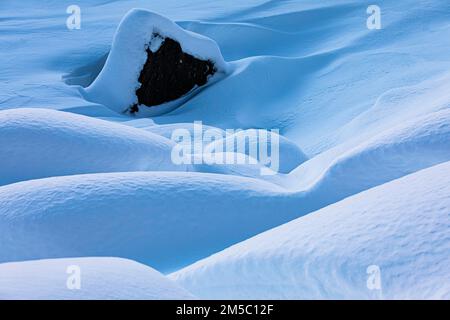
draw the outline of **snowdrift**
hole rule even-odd
[[[450,162],[446,162],[351,197],[238,244],[171,275],[172,279],[201,298],[214,299],[375,299],[450,299],[450,276],[448,272],[450,243],[448,231],[450,227]],[[380,276],[381,285],[376,287],[371,286],[371,276]]]
[[[224,60],[216,43],[208,38],[183,29],[172,21],[151,11],[140,9],[132,9],[122,20],[116,32],[109,56],[102,70],[94,82],[85,90],[85,95],[88,100],[105,105],[119,113],[128,112],[134,112],[131,106],[138,105],[137,89],[143,85],[139,82],[141,74],[147,59],[147,49],[154,53],[164,44],[165,39],[171,39],[177,41],[184,52],[198,59],[209,61],[217,71],[209,77],[207,84],[211,84],[228,72],[229,66]],[[187,94],[175,100],[150,108],[137,106],[138,110],[137,114],[144,116],[155,115],[165,113],[177,107],[198,91],[196,86]]]
[[[263,165],[271,166],[270,163],[266,164],[265,161],[272,156],[270,153],[278,153],[277,165],[274,171],[281,173],[288,173],[307,160],[308,158],[296,144],[275,132],[263,130],[250,129],[246,130],[240,130],[233,134],[226,135],[223,139],[218,139],[206,146],[206,150],[213,150],[217,152],[223,151],[239,153],[249,156],[255,155],[253,158]],[[234,148],[227,149],[230,144]],[[267,139],[263,143],[261,139]]]
[[[339,200],[351,195],[425,168],[450,160],[450,150],[447,146],[450,139],[450,108],[427,114],[396,125],[354,146],[350,142],[349,145],[344,144],[325,152],[300,166],[290,173],[285,185],[298,190],[311,190],[311,196],[318,199]]]
[[[382,30],[370,30],[365,27],[367,5],[356,0],[344,2],[328,1],[323,2],[300,1],[296,3],[272,1],[253,10],[236,9],[212,19],[183,18],[181,26],[212,38],[219,44],[224,56],[234,66],[227,77],[188,101],[181,107],[161,119],[165,123],[192,121],[202,119],[206,124],[223,128],[280,128],[282,135],[295,142],[310,158],[356,137],[367,138],[366,132],[377,134],[400,122],[412,119],[420,109],[423,113],[436,111],[439,100],[442,107],[448,106],[448,94],[445,90],[449,79],[441,79],[450,69],[449,58],[443,53],[450,45],[450,41],[445,35],[450,17],[441,1],[429,1],[426,6],[412,8],[407,3],[384,0],[379,2],[384,19]],[[378,109],[363,121],[350,123],[374,107]],[[439,79],[439,86],[426,84],[431,79]],[[393,91],[411,87],[407,95]],[[391,110],[382,110],[383,104],[391,101]],[[435,30],[431,34],[425,30]]]
[[[194,169],[224,174],[214,174],[194,172],[134,172],[81,175],[43,179],[18,183],[0,187],[0,262],[74,256],[115,256],[128,258],[145,263],[165,272],[179,268],[250,237],[351,195],[390,181],[407,174],[450,160],[450,151],[446,147],[450,138],[450,110],[444,110],[400,125],[375,137],[334,161],[317,157],[306,162],[288,175],[278,175],[263,179],[248,178],[230,175],[234,173],[256,177],[255,168],[226,166],[194,166]]]
[[[80,175],[34,180],[0,187],[0,262],[62,257],[95,256],[113,256],[129,258],[152,266],[161,271],[174,270],[269,228],[288,221],[297,216],[294,198],[275,185],[263,181],[233,176],[211,174],[166,172],[136,172]],[[280,207],[287,208],[282,212],[278,211]]]
[[[69,31],[64,25],[66,15],[58,0],[2,1],[2,22],[0,60],[8,66],[0,70],[0,110],[28,107],[61,110],[66,112],[24,110],[0,115],[0,262],[60,257],[113,256],[132,258],[165,272],[176,270],[246,239],[356,194],[363,193],[315,213],[282,227],[286,236],[275,230],[261,236],[263,246],[252,240],[242,253],[220,253],[216,267],[226,266],[223,278],[209,260],[180,273],[179,279],[204,296],[219,297],[218,286],[226,297],[351,297],[361,298],[448,297],[448,288],[438,283],[450,283],[441,266],[448,255],[448,237],[433,222],[446,223],[436,209],[442,191],[447,189],[435,175],[436,165],[450,161],[448,143],[449,139],[450,73],[450,11],[446,0],[429,0],[415,6],[409,1],[380,0],[382,30],[366,29],[367,3],[357,0],[290,1],[232,0],[218,2],[182,0],[82,1],[82,29]],[[173,166],[169,158],[173,143],[169,141],[174,129],[185,128],[192,134],[194,121],[202,121],[204,129],[212,129],[223,138],[225,129],[279,129],[281,141],[286,138],[279,160],[284,173],[262,177],[257,166],[195,164],[191,166]],[[217,72],[202,86],[194,88],[177,100],[129,114],[139,100],[137,92],[146,81],[140,78],[150,56],[163,48],[161,36],[176,40],[183,52],[197,59],[214,62]],[[381,267],[383,291],[369,291],[365,286],[367,263]],[[165,17],[134,7],[141,7],[162,13]],[[419,212],[436,218],[422,219]],[[239,292],[231,287],[234,283],[243,289]],[[354,208],[348,201],[359,199]]]
[[[200,163],[192,165],[192,170],[198,172],[240,176],[264,180],[272,183],[279,184],[280,179],[277,175],[277,172],[259,163],[257,159],[246,155],[242,153],[218,152],[211,156],[193,155],[194,162],[197,161]],[[226,159],[235,159],[236,164],[225,164],[227,165],[203,162],[210,157],[226,161]]]
[[[70,259],[61,259],[30,261],[0,264],[0,299],[4,300],[13,299],[29,299],[33,300],[44,299],[66,300],[71,299],[142,299],[151,300],[174,299],[194,299],[192,295],[150,267],[128,260],[116,258],[74,258]]]
[[[0,111],[0,185],[26,180],[46,177],[87,173],[129,171],[166,170],[178,171],[186,169],[181,165],[173,165],[170,156],[174,143],[170,140],[154,134],[126,126],[92,118],[59,111],[40,109],[23,108],[19,109]]]

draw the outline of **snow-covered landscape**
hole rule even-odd
[[[0,10],[0,299],[443,299],[450,299],[450,4],[449,0],[322,0],[121,0],[28,0],[24,1],[2,0]]]

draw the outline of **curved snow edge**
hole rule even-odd
[[[140,86],[138,79],[147,58],[146,49],[151,42],[153,34],[156,33],[164,37],[169,37],[179,42],[183,51],[199,59],[212,61],[217,69],[216,74],[209,80],[207,85],[216,80],[218,75],[228,73],[229,65],[223,58],[217,43],[211,39],[183,29],[171,20],[156,13],[142,9],[132,9],[125,16],[119,25],[113,40],[112,47],[104,67],[96,79],[83,93],[87,99],[104,105],[118,112],[123,112],[137,102],[136,91]],[[172,101],[166,104],[172,108],[176,104]],[[187,97],[182,97],[174,101],[183,102]],[[164,111],[168,111],[164,103],[163,105]]]

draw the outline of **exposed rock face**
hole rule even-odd
[[[142,84],[140,88],[136,90],[139,105],[151,106],[155,106],[178,99],[190,91],[197,86],[199,87],[205,85],[209,77],[215,73],[216,69],[212,61],[208,60],[200,60],[182,51],[180,44],[176,41],[167,37],[162,40],[160,47],[154,53],[149,47],[147,50],[147,59],[141,72],[138,80]],[[131,108],[131,112],[137,112],[138,108],[136,105]],[[158,34],[153,36],[160,37]]]

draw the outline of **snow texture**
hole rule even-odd
[[[140,264],[119,258],[133,259],[167,274],[199,298],[449,298],[449,249],[450,73],[450,13],[448,0],[379,0],[383,28],[374,31],[366,27],[368,0],[303,0],[293,1],[263,0],[194,1],[186,0],[78,0],[81,11],[81,29],[69,30],[64,24],[69,16],[59,1],[45,0],[1,1],[0,62],[0,283],[0,294],[18,298],[80,298],[185,297],[173,283]],[[175,101],[135,115],[123,112],[137,101],[138,77],[146,60],[146,47],[156,50],[160,44],[153,31],[178,41],[187,54],[214,61],[219,71],[204,86]],[[223,142],[230,138],[225,130],[280,130],[280,171],[268,176],[260,175],[261,164],[174,164],[170,156],[175,144],[171,139],[176,128],[194,134],[196,120]],[[52,273],[56,269],[65,271],[66,260],[86,265],[89,291],[63,292],[66,276]],[[367,290],[368,266],[380,266],[382,290]],[[249,161],[249,152],[234,148],[230,155]],[[221,142],[199,141],[195,147],[211,147]],[[193,152],[195,160],[204,154]],[[99,270],[106,267],[105,279]]]
[[[450,275],[448,271],[450,246],[450,161],[361,193],[240,243],[169,276],[201,298],[210,299],[412,299],[450,299]],[[381,287],[369,286],[371,270],[379,270]]]
[[[179,268],[242,240],[351,195],[410,173],[450,160],[450,151],[447,147],[450,134],[450,110],[444,110],[409,123],[402,124],[369,140],[365,144],[332,162],[323,172],[312,178],[302,174],[301,166],[289,175],[275,176],[266,180],[229,175],[189,172],[133,172],[67,176],[21,182],[0,187],[0,262],[72,256],[116,256],[134,259],[151,265],[165,272]],[[321,168],[316,162],[314,168]],[[77,233],[69,232],[75,228]]]
[[[136,91],[141,84],[137,80],[147,58],[145,48],[147,47],[154,52],[159,47],[160,39],[167,37],[179,42],[183,51],[199,59],[212,61],[217,69],[217,74],[212,77],[216,79],[228,71],[228,65],[224,60],[216,43],[209,38],[184,30],[172,21],[151,11],[139,9],[132,9],[122,20],[116,32],[108,58],[102,70],[94,82],[86,90],[86,98],[95,102],[104,104],[118,112],[123,112],[137,102]],[[179,105],[188,98],[188,95],[157,108],[140,108],[139,115],[154,115],[168,111]],[[159,37],[154,37],[156,33]]]
[[[127,126],[64,112],[41,109],[21,108],[23,109],[0,111],[0,185],[27,180],[46,177],[89,173],[108,172],[163,170],[187,170],[184,166],[175,165],[171,160],[170,154],[175,143],[163,137]]]
[[[146,299],[151,300],[174,299],[194,299],[192,295],[152,268],[129,260],[114,258],[72,258],[65,259],[42,260],[0,264],[0,299],[4,300],[15,299],[29,299],[33,300],[50,299],[66,300],[93,299]]]

